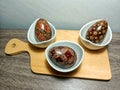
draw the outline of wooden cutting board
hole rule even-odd
[[[61,73],[54,70],[50,67],[46,60],[45,55],[44,53],[45,49],[40,49],[35,47],[27,42],[24,42],[20,40],[15,38],[10,40],[6,45],[5,52],[7,54],[12,55],[17,54],[23,52],[28,52],[30,56],[30,60],[31,70],[35,73],[49,75],[61,76],[66,77],[84,78],[89,79],[106,80],[110,80],[111,78],[111,72],[109,60],[108,53],[106,48],[104,48],[100,50],[95,51],[89,50],[82,45],[80,41],[79,35],[79,31],[73,30],[57,30],[56,42],[57,41],[64,40],[68,40],[77,42],[78,43],[84,48],[85,52],[84,59],[82,63],[77,69],[72,72],[66,73]]]

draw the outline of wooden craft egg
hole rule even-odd
[[[36,23],[35,30],[35,34],[36,38],[40,41],[44,41],[49,40],[52,36],[52,34],[50,26],[47,21],[48,20],[43,19],[39,19]]]
[[[108,24],[107,21],[103,20],[99,20],[101,21],[98,21],[91,26],[88,30],[86,34],[86,38],[92,42],[94,43],[98,43],[102,41],[104,38],[108,28]]]
[[[73,64],[74,66],[75,61],[76,63],[77,57],[75,52],[72,48],[65,46],[58,46],[51,48],[49,51],[49,57],[53,63],[54,63],[59,66],[63,68],[68,68],[72,66]]]

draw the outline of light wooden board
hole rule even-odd
[[[67,77],[84,78],[89,79],[106,80],[110,80],[112,75],[111,76],[111,72],[109,60],[108,53],[106,48],[104,48],[100,50],[94,51],[86,49],[81,43],[80,40],[79,35],[79,31],[71,30],[57,30],[57,32],[56,41],[65,40],[67,40],[74,41],[78,43],[84,48],[85,52],[84,59],[82,63],[77,69],[72,72],[66,73],[61,73],[54,70],[50,67],[46,60],[45,55],[44,53],[45,49],[40,49],[35,47],[27,42],[24,42],[18,39],[14,38],[12,39],[6,44],[5,51],[6,54],[12,55],[24,52],[28,52],[30,56],[30,61],[31,69],[34,73],[50,75],[60,76]]]

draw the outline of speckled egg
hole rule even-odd
[[[72,48],[65,46],[58,46],[51,48],[49,51],[49,56],[53,63],[54,63],[59,66],[63,68],[68,68],[72,66],[73,64],[74,66],[75,61],[76,63],[77,57],[75,52]]]
[[[107,21],[103,20],[99,20],[101,21],[98,21],[91,26],[88,30],[86,34],[86,38],[92,42],[94,43],[98,43],[102,41],[104,38],[107,31],[108,25]]]
[[[48,20],[43,19],[39,19],[36,23],[35,30],[35,35],[38,40],[41,41],[49,40],[51,37],[51,33],[52,35],[51,29],[47,21]]]

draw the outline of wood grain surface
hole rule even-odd
[[[11,56],[6,55],[4,51],[5,46],[8,41],[13,38],[17,38],[26,42],[27,42],[26,33],[27,35],[27,30],[0,30],[0,90],[39,90],[89,90],[87,89],[94,90],[119,90],[120,86],[120,33],[113,33],[113,38],[111,42],[108,46],[108,51],[112,73],[112,79],[108,81],[89,80],[83,79],[67,78],[51,76],[41,75],[33,73],[30,68],[30,60],[28,53],[22,53],[17,55]]]
[[[51,68],[49,64],[45,61],[47,61],[45,57],[45,49],[37,48],[27,42],[23,42],[22,40],[16,38],[10,39],[6,45],[5,49],[5,53],[9,55],[12,55],[19,54],[26,51],[27,52],[29,53],[30,59],[30,64],[31,70],[35,73],[49,75],[59,76],[63,77],[67,77],[84,78],[89,79],[106,80],[110,80],[112,76],[111,75],[111,70],[109,62],[108,52],[106,48],[106,47],[100,50],[95,51],[85,48],[80,41],[79,35],[79,31],[71,30],[57,30],[56,41],[66,40],[73,41],[77,43],[83,47],[84,51],[84,56],[83,61],[79,67],[75,70],[71,72],[67,73],[62,73],[58,72]]]

